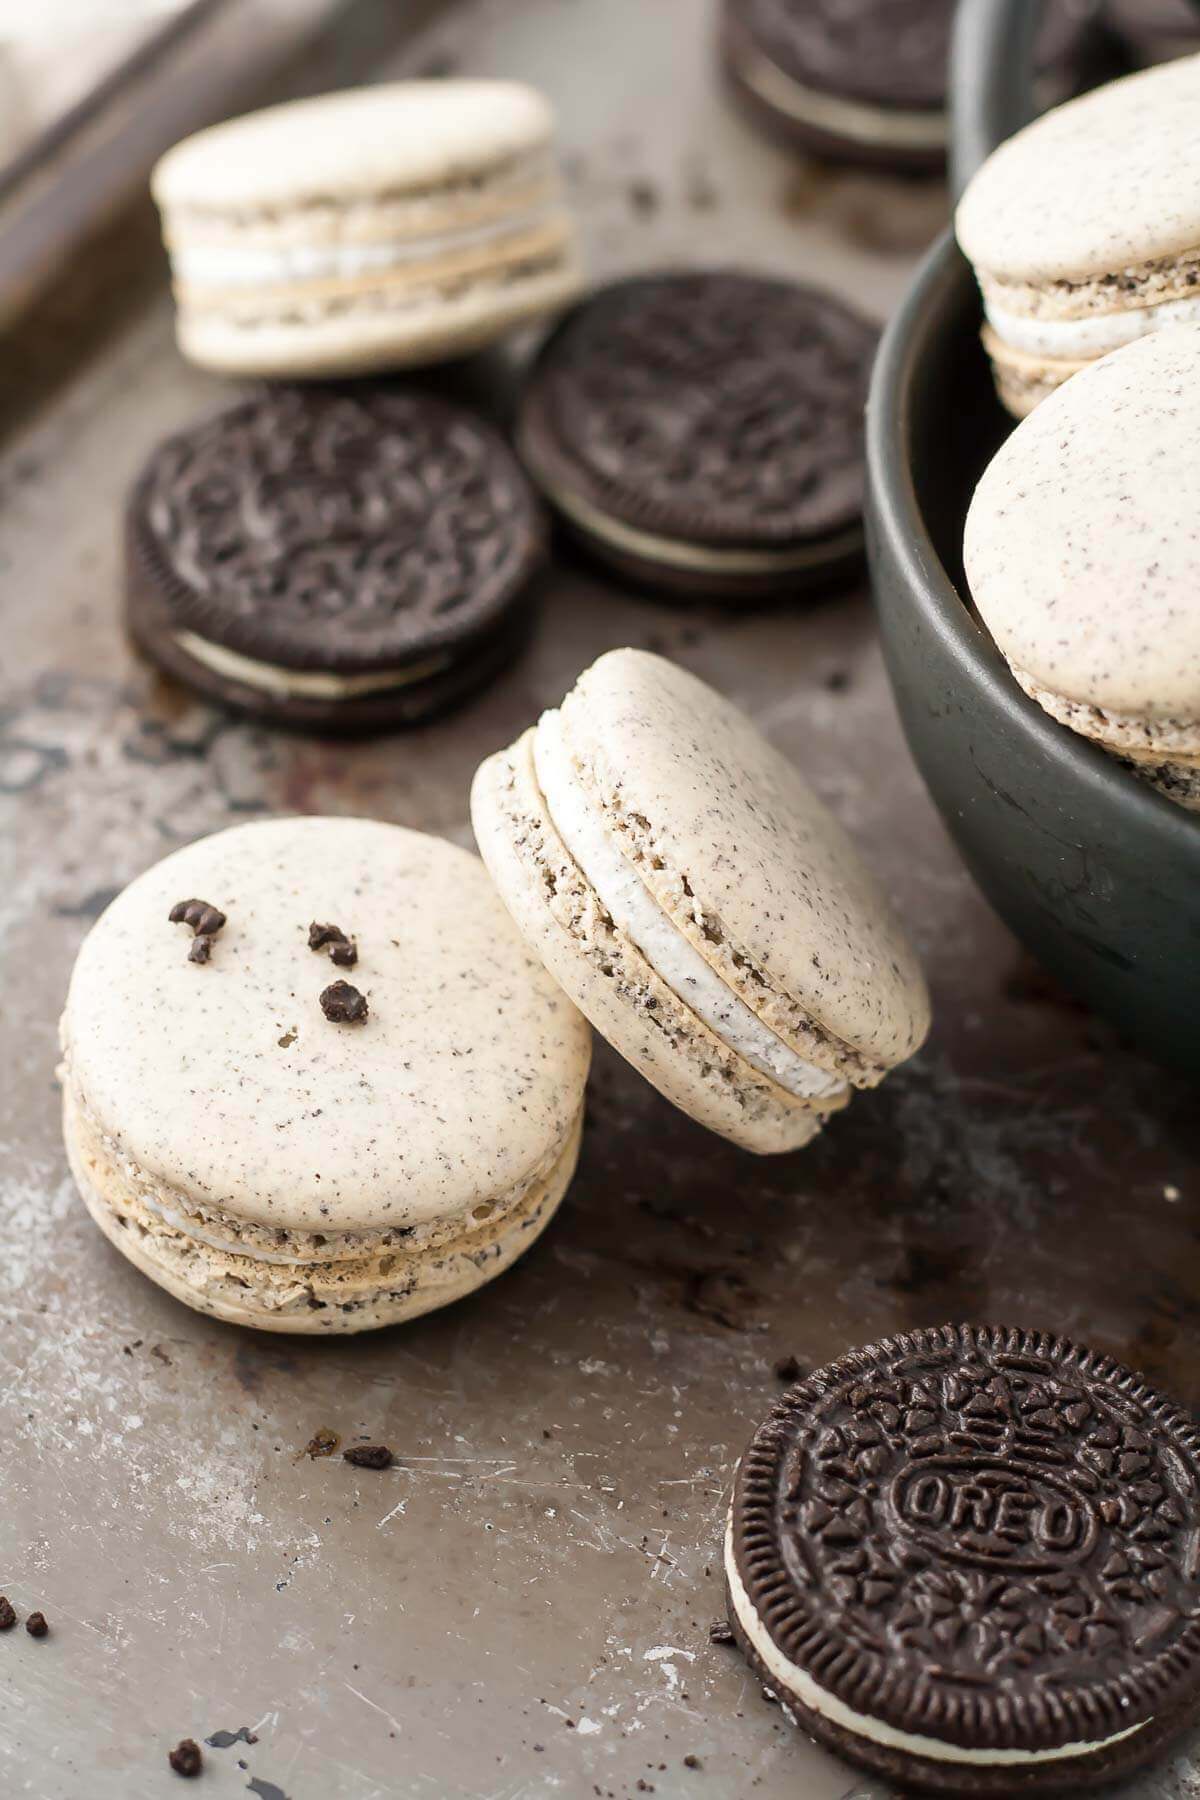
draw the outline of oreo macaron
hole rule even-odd
[[[273,723],[328,733],[365,732],[421,723],[466,698],[509,661],[529,634],[534,585],[545,554],[543,513],[520,467],[499,434],[473,412],[439,398],[394,389],[274,387],[168,439],[155,449],[132,489],[126,520],[126,612],[131,635],[150,658],[173,676],[229,707]]]
[[[845,577],[862,559],[863,413],[877,331],[833,296],[786,282],[729,270],[666,273],[621,281],[592,295],[562,321],[539,354],[525,388],[518,421],[518,447],[528,470],[569,527],[595,555],[636,581],[682,595],[737,600],[780,595]]]
[[[851,1353],[791,1388],[753,1438],[738,1469],[725,1551],[730,1624],[753,1669],[800,1726],[832,1750],[907,1792],[1001,1795],[1059,1793],[1103,1785],[1151,1760],[1200,1705],[1200,1439],[1189,1416],[1111,1358],[1039,1331],[962,1325],[912,1332]]]
[[[900,171],[937,171],[944,163],[948,133],[946,82],[955,0],[724,0],[722,15],[722,60],[733,90],[754,121],[795,147],[834,161]],[[1096,0],[1047,0],[1037,55],[1045,105],[1078,89],[1094,44]]]
[[[99,1228],[136,1267],[184,1303],[223,1320],[281,1332],[336,1334],[395,1323],[458,1299],[502,1272],[539,1236],[567,1188],[578,1154],[590,1037],[585,1023],[520,941],[477,858],[453,845],[396,826],[362,820],[305,817],[248,823],[192,843],[143,873],[112,902],[80,947],[61,1025],[65,1142],[79,1191]]]
[[[929,1025],[928,998],[916,956],[846,835],[795,769],[732,704],[685,670],[659,657],[627,648],[606,654],[585,672],[560,706],[478,770],[472,791],[472,817],[481,853],[519,929],[560,985],[608,1041],[666,1097],[694,1119],[752,1152],[781,1152],[806,1144],[859,1087],[870,1087],[918,1048]]]
[[[575,235],[554,156],[552,110],[542,95],[519,83],[477,80],[437,80],[384,84],[287,103],[209,128],[175,146],[159,162],[151,180],[173,269],[179,347],[192,361],[219,372],[276,377],[327,377],[417,366],[463,355],[562,305],[577,292],[581,279]]]
[[[1088,363],[1145,335],[1182,322],[1200,320],[1200,162],[1195,154],[1200,103],[1200,54],[1125,77],[1044,115],[998,147],[970,182],[956,210],[956,234],[979,279],[987,318],[983,334],[1001,401],[1019,417]]]
[[[983,474],[968,510],[964,539],[964,564],[972,600],[1019,684],[1050,716],[1115,757],[1169,800],[1200,812],[1200,608],[1200,463],[1196,400],[1200,392],[1200,323],[1158,332],[1094,363],[1053,394],[1012,432]]]

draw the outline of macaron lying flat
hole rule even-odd
[[[830,293],[732,270],[697,270],[631,278],[602,289],[575,308],[544,344],[523,394],[517,444],[529,471],[570,528],[592,552],[630,578],[679,595],[738,600],[784,595],[846,577],[862,560],[863,412],[877,332]]]
[[[792,1387],[752,1439],[738,1468],[725,1551],[730,1623],[755,1673],[804,1730],[905,1793],[1033,1795],[1100,1787],[1150,1761],[1196,1712],[1200,1696],[1200,1440],[1188,1415],[1112,1359],[1038,1330],[960,1325],[912,1332],[848,1354]]]
[[[143,1272],[186,1304],[227,1321],[291,1333],[349,1333],[410,1318],[461,1297],[506,1269],[546,1226],[570,1181],[579,1149],[589,1029],[519,939],[477,859],[452,845],[395,826],[352,819],[306,818],[249,823],[190,844],[135,879],[98,920],[79,952],[62,1021],[64,1128],[70,1163],[85,1203],[105,1235]]]
[[[967,514],[964,544],[965,569],[973,601],[1023,689],[1058,721],[1110,752],[1169,799],[1200,811],[1200,441],[1196,397],[1200,390],[1200,324],[1157,333],[1098,361],[1050,397],[1009,436],[982,477]]]
[[[1080,368],[1117,348],[1172,324],[1200,320],[1200,160],[1196,155],[1196,121],[1200,113],[1200,56],[1135,74],[1074,100],[1037,120],[998,148],[970,182],[956,211],[957,239],[979,276],[987,318],[984,335],[1001,400],[1020,417]]]
[[[795,770],[729,701],[665,659],[629,649],[608,653],[586,671],[560,708],[477,771],[471,811],[479,846],[505,904],[547,968],[602,1034],[675,1105],[733,1142],[762,1154],[805,1144],[857,1086],[870,1086],[918,1047],[928,1026],[928,997],[914,954],[844,833]]]
[[[518,463],[497,431],[461,406],[409,391],[274,386],[223,413],[182,430],[156,447],[132,490],[126,520],[126,613],[131,635],[158,666],[221,704],[278,725],[340,735],[420,724],[463,700],[495,674],[523,645],[533,619],[533,582],[546,554],[542,511]]]
[[[553,115],[542,95],[518,83],[440,79],[387,84],[293,102],[212,127],[176,145],[158,163],[151,180],[172,265],[180,350],[211,370],[269,376],[324,376],[426,364],[465,354],[569,300],[581,283],[574,234],[553,155]]]

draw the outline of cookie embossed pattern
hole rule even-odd
[[[1148,1758],[1183,1721],[1196,1689],[1200,1625],[1200,1441],[1185,1415],[1112,1360],[1043,1333],[963,1326],[920,1332],[853,1353],[794,1387],[754,1439],[738,1475],[726,1557],[732,1623],[755,1669],[793,1706],[805,1728],[847,1756],[894,1779],[939,1792],[1059,1791],[1111,1778]]]

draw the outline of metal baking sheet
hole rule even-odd
[[[864,592],[769,615],[698,614],[637,599],[578,562],[560,566],[537,643],[519,667],[470,709],[423,733],[349,748],[269,734],[206,710],[135,663],[117,628],[119,507],[130,475],[159,434],[226,399],[229,389],[180,363],[152,232],[134,228],[121,298],[97,319],[86,289],[59,297],[4,372],[9,431],[0,453],[0,1248],[0,1590],[50,1618],[49,1639],[0,1638],[0,1786],[42,1800],[119,1800],[175,1792],[165,1753],[181,1736],[250,1735],[209,1751],[202,1792],[296,1800],[637,1795],[879,1800],[884,1791],[818,1752],[767,1703],[735,1652],[708,1643],[722,1605],[718,1538],[735,1458],[778,1389],[772,1365],[787,1353],[809,1366],[889,1330],[967,1316],[1062,1328],[1135,1363],[1194,1408],[1200,1399],[1198,1122],[1194,1093],[1131,1054],[1028,964],[975,892],[934,815],[900,740]],[[629,641],[672,654],[747,705],[855,832],[916,932],[934,988],[937,1026],[923,1054],[796,1156],[760,1162],[707,1137],[599,1049],[580,1176],[555,1226],[517,1270],[467,1303],[405,1328],[346,1342],[295,1343],[225,1328],[175,1305],[108,1249],[75,1198],[59,1146],[55,1022],[77,943],[105,900],[153,859],[201,832],[280,810],[372,813],[469,842],[467,783],[480,756],[510,738],[602,649]],[[450,69],[526,76],[558,101],[570,178],[596,276],[686,261],[742,262],[826,283],[882,317],[945,212],[940,188],[818,171],[763,146],[728,109],[713,72],[709,7],[682,0],[478,0],[448,9],[371,75]],[[399,1462],[382,1475],[302,1455],[320,1428],[391,1443]],[[1125,1791],[1164,1799],[1200,1794],[1193,1749]]]

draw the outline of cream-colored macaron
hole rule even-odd
[[[1095,363],[1050,397],[1010,435],[984,473],[968,511],[964,545],[965,569],[974,603],[1023,689],[1057,720],[1114,754],[1176,803],[1200,811],[1200,424],[1200,324],[1151,335]]]
[[[987,319],[984,334],[1001,398],[1012,413],[1021,417],[1070,375],[1103,355],[1171,324],[1200,320],[1200,55],[1116,81],[1044,115],[998,148],[969,183],[956,212],[957,236],[981,283]]]
[[[515,933],[478,859],[455,846],[397,826],[352,819],[302,818],[249,823],[195,842],[144,872],[102,914],[80,949],[62,1023],[65,1142],[80,1192],[100,1228],[137,1267],[185,1303],[226,1320],[284,1332],[337,1333],[390,1324],[453,1301],[500,1273],[536,1239],[564,1194],[578,1154],[590,1043],[589,1029]]]
[[[481,852],[517,924],[557,980],[602,1034],[668,1098],[698,1121],[757,1153],[783,1151],[807,1142],[857,1086],[870,1086],[919,1046],[928,1026],[928,997],[914,953],[846,835],[796,771],[734,706],[685,670],[657,656],[626,648],[606,654],[585,672],[563,704],[477,771],[471,812]]]
[[[430,79],[363,88],[280,105],[205,130],[175,146],[159,161],[151,180],[172,265],[179,345],[189,359],[216,371],[267,376],[318,377],[421,365],[464,354],[571,300],[582,282],[574,232],[554,155],[552,109],[540,93],[516,82]]]

